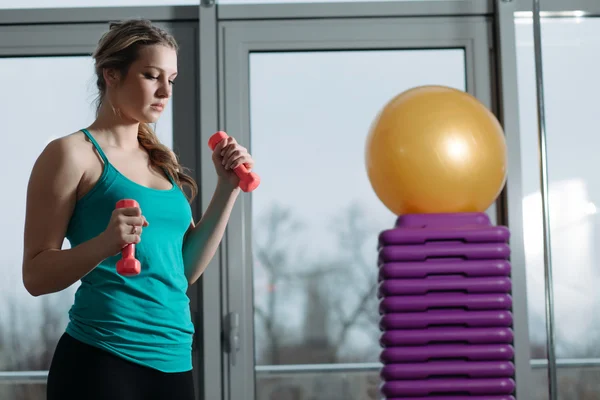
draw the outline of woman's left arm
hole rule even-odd
[[[218,182],[211,201],[201,219],[197,224],[192,221],[184,239],[183,250],[183,257],[186,276],[190,285],[194,284],[205,270],[216,252],[222,239],[234,205],[240,191],[239,186],[239,179],[233,171],[237,166],[244,164],[248,170],[252,169],[254,162],[246,149],[238,144],[233,137],[222,140],[215,148],[212,157],[218,177]]]

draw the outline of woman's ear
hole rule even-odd
[[[107,85],[107,87],[113,87],[117,85],[119,83],[120,79],[120,75],[118,71],[116,69],[112,68],[105,68],[103,71],[103,76],[105,81]]]

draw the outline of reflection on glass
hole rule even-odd
[[[0,234],[0,336],[0,371],[18,371],[47,370],[57,341],[64,330],[77,284],[62,292],[34,298],[24,289],[21,276],[23,245],[23,233],[27,184],[34,162],[46,145],[55,138],[72,133],[90,124],[94,120],[96,91],[93,65],[90,57],[40,57],[36,58],[0,58],[0,83],[6,96],[0,96],[0,109],[5,110],[2,116],[2,138],[4,151],[0,161],[3,187],[10,188],[10,196],[3,197],[0,201],[3,210],[2,227]],[[172,142],[172,110],[169,106],[157,127],[160,137],[169,146]],[[37,391],[41,385],[14,386],[0,385],[0,390]],[[15,394],[4,396],[0,395],[0,399],[35,399]],[[69,243],[65,240],[63,247],[68,249]]]
[[[259,367],[259,400],[298,398],[360,400],[375,399],[376,391],[367,396],[373,380],[378,384],[377,371],[361,372],[362,379],[353,378],[341,384],[334,373],[320,372],[303,374],[279,372],[268,373],[270,365],[353,363],[377,362],[379,355],[379,318],[376,291],[377,233],[394,225],[395,217],[378,199],[371,188],[364,166],[364,145],[369,126],[382,106],[394,96],[411,87],[428,84],[441,84],[465,90],[464,50],[420,50],[416,51],[377,51],[266,53],[252,54],[250,60],[252,154],[261,161],[262,189],[253,194],[255,327],[256,363]],[[307,397],[294,397],[296,392]]]
[[[600,90],[600,82],[597,78],[597,67],[600,60],[600,18],[544,19],[542,27],[549,177],[549,201],[551,226],[554,284],[556,352],[560,363],[566,358],[600,358],[599,269],[600,254],[597,250],[599,219],[597,207],[600,202],[600,185],[597,176],[600,165],[595,142],[599,139],[595,128],[598,124],[597,95]],[[546,358],[546,352],[542,215],[540,191],[534,65],[533,32],[531,19],[517,19],[516,35],[517,40],[521,129],[523,208],[531,344],[533,358]],[[576,399],[599,398],[600,391],[598,371],[594,369],[561,369],[559,371],[559,395],[561,399]]]

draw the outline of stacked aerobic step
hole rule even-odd
[[[504,227],[492,226],[486,214],[482,213],[456,214],[408,215],[398,218],[395,228],[381,232],[379,239],[379,284],[381,343],[382,380],[381,393],[388,400],[421,400],[433,398],[437,400],[515,400],[512,395],[515,389],[513,355],[512,307],[508,237],[510,232]]]

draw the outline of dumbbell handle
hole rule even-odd
[[[122,249],[121,253],[122,259],[127,258],[135,258],[135,244],[131,243],[132,244],[128,244]]]
[[[116,267],[119,274],[126,276],[131,276],[140,274],[141,267],[140,263],[135,257],[135,244],[132,243],[127,245],[122,249],[121,254],[122,258],[117,263]],[[117,202],[116,207],[117,209],[121,208],[125,208],[140,207],[137,201],[129,199],[124,199]]]
[[[235,168],[234,172],[240,180],[239,187],[245,192],[250,192],[254,190],[259,186],[260,182],[260,177],[256,173],[248,171],[248,169],[242,164]],[[218,131],[210,137],[208,144],[210,149],[213,151],[219,142],[229,137],[224,131]]]

